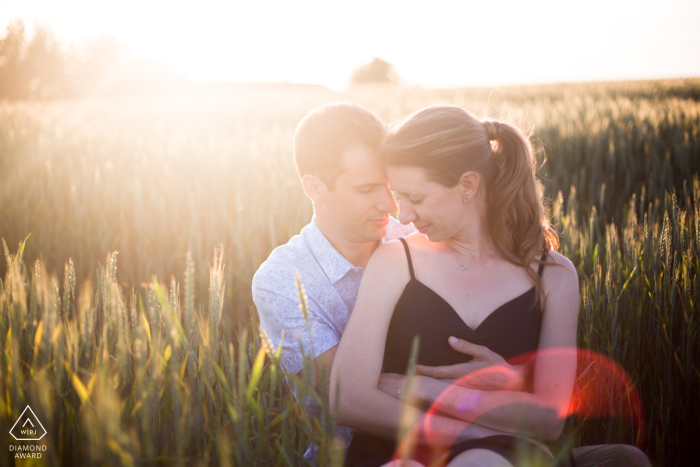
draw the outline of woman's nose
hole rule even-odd
[[[406,225],[416,220],[417,216],[414,211],[410,208],[405,208],[401,207],[399,213],[399,220],[402,224]]]

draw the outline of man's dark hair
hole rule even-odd
[[[294,134],[294,158],[300,178],[307,174],[317,175],[333,191],[337,176],[343,172],[342,161],[342,155],[350,147],[362,145],[371,150],[377,150],[384,137],[386,126],[371,112],[356,104],[344,102],[323,105],[310,112],[299,123]]]

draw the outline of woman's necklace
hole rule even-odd
[[[459,254],[452,248],[448,246],[448,249],[455,255],[455,259],[460,268],[461,271],[469,270],[478,268],[486,264],[491,261],[492,258],[493,260],[493,256],[491,256],[485,261],[475,266],[474,266],[467,268],[466,265],[462,264],[459,260]]]

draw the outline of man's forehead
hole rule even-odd
[[[375,150],[374,150],[361,145],[349,147],[343,154],[342,161],[343,166],[342,175],[354,184],[382,182],[386,180],[386,171],[384,166],[379,159]]]

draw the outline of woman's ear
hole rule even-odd
[[[459,181],[459,185],[461,192],[463,203],[466,203],[472,199],[477,195],[479,189],[480,183],[480,177],[478,173],[471,171],[469,171],[462,174]]]
[[[315,175],[306,174],[302,178],[302,186],[304,191],[308,198],[312,200],[315,203],[320,203],[323,197],[323,195],[327,190],[326,184]]]

